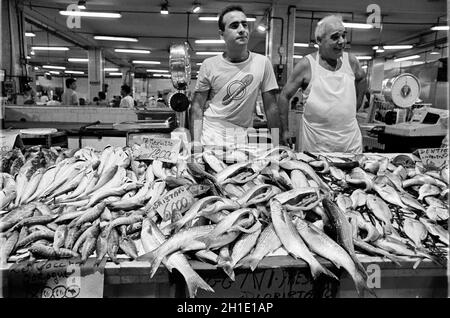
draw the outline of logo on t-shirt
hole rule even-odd
[[[253,79],[253,75],[249,74],[247,74],[240,80],[235,80],[229,83],[227,87],[227,93],[224,97],[222,101],[222,105],[227,105],[231,103],[233,100],[237,100],[241,99],[245,96],[246,92],[246,88],[252,83]]]

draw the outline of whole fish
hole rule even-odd
[[[84,212],[81,216],[76,219],[73,220],[69,225],[70,227],[75,225],[76,226],[80,226],[85,223],[88,222],[92,222],[98,218],[100,217],[100,216],[103,212],[106,206],[106,202],[101,202],[93,207],[86,210]]]
[[[427,229],[429,233],[435,236],[443,243],[448,246],[449,246],[449,239],[450,241],[449,231],[444,229],[443,227],[432,221],[425,218],[419,218],[419,221],[423,223]]]
[[[254,248],[261,233],[261,223],[257,220],[255,224],[257,230],[252,233],[243,233],[239,238],[234,244],[231,255],[232,262],[231,264],[231,268],[234,268],[239,261],[244,257],[249,254],[252,249]]]
[[[429,196],[435,196],[440,194],[441,192],[441,190],[436,186],[429,184],[423,184],[419,189],[419,195],[418,199],[419,201],[424,199],[424,197]]]
[[[399,177],[402,181],[408,178],[408,173],[406,169],[401,165],[400,165],[396,167],[396,168],[393,172],[393,174]]]
[[[22,240],[17,242],[16,248],[19,248],[27,246],[29,244],[41,239],[45,239],[52,240],[54,236],[54,232],[50,230],[41,230],[30,233],[29,235],[28,235]]]
[[[45,215],[41,216],[34,216],[25,218],[20,221],[16,224],[14,225],[13,229],[15,228],[19,228],[23,226],[30,226],[40,224],[47,224],[53,221],[57,216],[58,215]]]
[[[21,220],[32,216],[34,212],[35,206],[34,204],[27,204],[29,205],[21,206],[11,211],[5,216],[1,219],[0,226],[0,233],[5,231],[11,228],[12,227]]]
[[[318,188],[309,187],[305,188],[294,189],[277,194],[274,198],[282,204],[289,210],[309,210],[313,208],[319,204],[321,196],[319,192]]]
[[[395,263],[399,266],[401,266],[402,259],[380,248],[378,248],[364,241],[357,238],[354,238],[354,243],[355,247],[364,252],[376,255],[381,255],[391,260],[391,261]]]
[[[313,278],[317,278],[322,274],[332,277],[337,279],[335,275],[320,264],[307,247],[297,230],[294,224],[278,200],[272,199],[270,202],[270,207],[272,220],[275,231],[283,245],[288,252],[290,254],[296,258],[300,258],[308,263]]]
[[[425,174],[419,174],[421,175],[417,175],[410,179],[403,181],[403,188],[410,187],[416,185],[423,185],[427,184],[435,186],[440,188],[443,189],[447,188],[448,186],[445,182],[441,181],[430,176]]]
[[[367,197],[367,206],[371,212],[375,215],[376,218],[383,222],[383,229],[385,234],[388,235],[392,233],[392,225],[391,221],[393,216],[391,211],[390,211],[389,207],[382,199],[375,195],[369,194]]]
[[[119,196],[125,194],[126,192],[140,188],[143,185],[139,183],[127,182],[120,186],[113,188],[104,188],[100,189],[100,191],[92,195],[87,204],[86,207],[90,207],[94,205],[103,199],[104,199],[110,196]]]
[[[35,172],[31,177],[28,183],[27,184],[26,188],[22,194],[21,198],[19,200],[19,204],[25,203],[29,203],[29,199],[34,193],[37,189],[40,182],[46,170],[45,168],[40,168],[35,171]]]
[[[419,248],[423,248],[423,246],[422,241],[426,239],[428,233],[427,229],[423,223],[417,220],[410,218],[405,218],[403,224],[403,229],[405,234],[414,242],[415,246]]]
[[[336,242],[344,248],[350,256],[354,262],[359,271],[364,274],[364,278],[368,277],[364,268],[356,256],[354,249],[352,227],[344,213],[339,208],[330,198],[325,198],[321,201],[330,224],[336,234]]]
[[[252,253],[242,259],[237,263],[235,267],[239,267],[241,266],[246,267],[250,267],[251,270],[254,271],[260,262],[267,254],[271,253],[276,250],[282,246],[282,244],[279,238],[274,229],[273,224],[269,224],[262,232],[259,237],[255,248]]]
[[[35,243],[29,247],[29,251],[35,256],[39,258],[53,259],[57,257],[57,255],[53,247],[44,245],[43,244]]]
[[[299,170],[305,174],[308,177],[316,182],[320,187],[326,191],[330,191],[331,190],[329,186],[318,176],[312,167],[308,164],[307,163],[295,160],[288,160],[286,161],[281,161],[280,163],[280,167],[287,170]]]
[[[399,206],[403,208],[407,208],[407,207],[402,201],[399,194],[398,193],[394,188],[388,185],[382,185],[374,184],[373,188],[379,195],[382,199],[389,203]]]
[[[336,267],[345,269],[352,278],[359,295],[364,290],[369,290],[365,282],[365,273],[357,269],[353,260],[343,247],[342,247],[312,224],[299,218],[296,218],[295,223],[298,232],[312,252],[313,252],[331,261]]]
[[[177,269],[183,276],[186,282],[190,298],[191,297],[195,297],[198,289],[200,288],[211,292],[215,292],[192,268],[185,256],[181,253],[176,253],[171,254],[171,255],[162,261],[168,270],[172,273],[173,268]],[[166,240],[164,236],[153,221],[146,219],[142,222],[141,239],[142,245],[145,252],[148,253],[154,250],[163,244]]]
[[[100,228],[99,223],[100,222],[96,221],[81,234],[76,241],[72,249],[74,252],[78,252],[80,249],[84,244],[87,238],[91,239],[95,237],[96,239],[99,234]],[[88,247],[92,247],[90,245],[94,243],[90,242],[87,246],[86,244],[84,255],[86,256],[89,251]],[[95,244],[94,247],[95,249]]]
[[[360,189],[357,189],[353,191],[350,197],[352,204],[351,208],[354,209],[366,205],[367,196],[366,192]]]

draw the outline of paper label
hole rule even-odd
[[[191,207],[194,202],[194,197],[187,187],[182,186],[172,190],[168,192],[160,199],[155,202],[153,208],[162,217],[164,221],[170,220],[175,213],[183,213]]]
[[[27,262],[12,265],[8,273],[8,284],[7,297],[12,298],[16,297],[23,298],[103,298],[104,276],[104,267],[106,260],[105,258],[99,267],[94,266],[95,259],[91,258],[85,264],[81,264],[79,259],[73,260],[54,260]]]
[[[180,151],[180,147],[181,139],[154,138],[142,136],[140,146],[140,147],[133,150],[133,156],[138,160],[154,160],[156,159],[165,162],[172,163],[176,163]]]
[[[439,170],[448,164],[448,148],[428,148],[426,149],[418,149],[420,158],[422,162],[427,169],[435,169]]]

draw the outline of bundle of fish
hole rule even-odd
[[[369,290],[366,285],[367,274],[360,260],[360,255],[379,255],[397,263],[405,259],[429,259],[442,265],[446,256],[444,246],[448,246],[448,231],[443,225],[448,217],[448,167],[438,171],[428,171],[417,162],[395,160],[379,155],[359,155],[351,159],[292,152],[289,148],[279,147],[257,155],[248,149],[237,149],[230,153],[211,150],[189,156],[184,151],[175,165],[156,161],[138,161],[133,156],[133,149],[107,147],[100,154],[88,148],[76,150],[58,150],[50,160],[38,149],[25,159],[15,174],[10,174],[11,168],[2,174],[0,204],[5,214],[0,221],[3,260],[15,261],[36,258],[81,257],[83,261],[94,256],[98,265],[105,256],[118,263],[117,254],[120,250],[130,258],[150,262],[152,277],[162,264],[171,272],[175,267],[185,278],[190,296],[195,297],[198,288],[214,291],[193,269],[188,260],[196,259],[214,264],[234,280],[234,269],[240,267],[255,269],[263,258],[277,251],[305,261],[310,267],[312,277],[326,276],[336,280],[336,275],[317,260],[319,256],[346,270],[354,281],[358,293]],[[178,195],[184,193],[182,203]]]

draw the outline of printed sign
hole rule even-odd
[[[429,169],[436,169],[438,170],[442,168],[446,165],[448,164],[448,148],[428,148],[426,149],[418,149],[421,160],[425,167]]]
[[[139,160],[154,160],[156,159],[165,162],[172,163],[176,163],[180,150],[180,146],[181,140],[179,139],[153,138],[142,136],[140,147],[133,150],[133,156]]]
[[[7,297],[12,298],[16,297],[23,298],[103,298],[104,274],[104,267],[106,259],[101,263],[99,267],[94,266],[95,259],[89,259],[85,264],[81,264],[79,259],[74,260],[70,259],[68,260],[52,260],[32,262],[25,262],[12,265],[8,273],[8,284]]]
[[[314,297],[327,298],[335,297],[337,289],[336,284],[330,281],[322,282],[316,282],[312,279],[308,267],[304,268],[288,268],[258,269],[253,272],[247,269],[240,270],[236,269],[234,282],[222,272],[217,271],[211,272],[200,273],[201,277],[206,277],[205,280],[214,290],[214,294],[199,289],[197,297],[202,298],[301,298],[312,298]]]
[[[191,207],[194,202],[194,197],[185,185],[174,189],[168,192],[160,199],[155,202],[153,206],[157,213],[162,217],[164,221],[170,220],[174,214],[179,213],[183,213]]]

